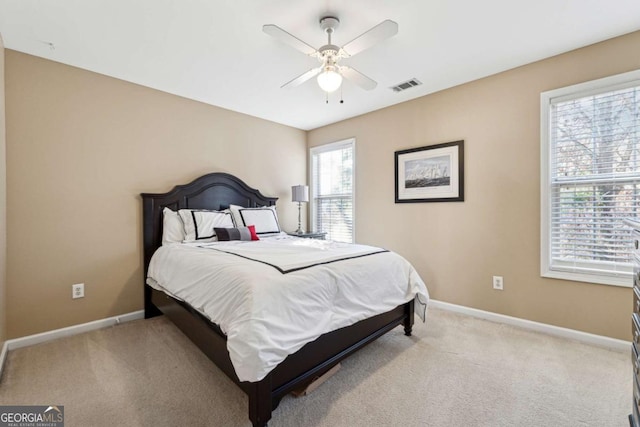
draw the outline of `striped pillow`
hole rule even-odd
[[[254,225],[250,225],[246,227],[228,228],[214,228],[214,231],[217,236],[217,241],[227,241],[238,240],[243,241],[260,240],[256,234]]]

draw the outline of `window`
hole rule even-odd
[[[541,96],[541,272],[542,276],[612,285],[631,286],[632,241],[630,231],[621,221],[626,218],[639,218],[640,207],[640,70],[544,93]]]
[[[311,162],[311,220],[313,232],[327,232],[327,239],[345,242],[354,242],[354,185],[355,177],[354,168],[355,140],[350,139],[313,148],[310,150]]]

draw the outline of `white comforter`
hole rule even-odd
[[[188,303],[219,326],[227,336],[227,345],[236,373],[241,381],[259,381],[288,356],[323,334],[350,325],[368,317],[385,312],[412,299],[416,298],[416,312],[423,320],[429,296],[424,283],[409,262],[397,254],[374,247],[292,237],[279,235],[252,242],[216,242],[208,244],[177,244],[161,246],[150,261],[147,283],[152,286]]]

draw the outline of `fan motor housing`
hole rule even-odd
[[[329,44],[321,47],[317,50],[324,56],[331,55],[336,56],[339,51],[340,49],[341,48],[335,45]]]

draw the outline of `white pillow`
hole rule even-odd
[[[235,227],[230,210],[221,211],[181,209],[178,212],[184,226],[184,242],[203,241],[216,241],[214,227],[225,228],[231,228]]]
[[[184,229],[182,221],[178,213],[166,207],[163,210],[163,224],[162,245],[177,243],[182,243],[184,239]]]
[[[237,228],[238,227],[244,226],[240,212],[241,209],[245,209],[246,208],[241,206],[232,204],[229,206],[229,210],[232,214],[233,219],[235,224]]]
[[[245,208],[231,204],[230,208],[236,222],[237,226],[245,226],[254,225],[255,227],[256,234],[264,234],[279,233],[281,232],[275,206],[262,207],[258,208]]]

